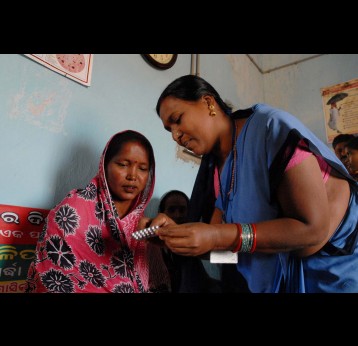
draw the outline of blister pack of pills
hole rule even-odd
[[[150,227],[136,231],[132,233],[132,237],[137,240],[141,240],[156,236],[157,235],[155,231],[160,227],[158,226],[154,226]]]

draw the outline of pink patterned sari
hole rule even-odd
[[[113,137],[108,142],[100,159],[99,172],[84,189],[74,189],[57,205],[49,213],[43,230],[39,238],[36,249],[36,258],[32,263],[28,272],[26,292],[83,293],[125,293],[164,292],[169,290],[169,276],[161,255],[160,248],[145,241],[137,241],[130,236],[135,230],[153,193],[155,178],[155,163],[153,162],[145,189],[139,194],[131,211],[120,220],[115,207],[106,180],[104,168],[104,160],[107,149]]]

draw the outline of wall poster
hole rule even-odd
[[[340,133],[351,134],[358,134],[358,79],[353,79],[346,82],[323,88],[321,88],[321,92],[323,105],[325,128],[326,130],[326,137],[327,143],[332,143],[333,139]]]
[[[91,78],[93,61],[93,54],[24,54],[24,55],[48,68],[52,70],[76,81],[77,82],[90,87],[91,82]]]

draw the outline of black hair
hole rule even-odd
[[[189,199],[187,195],[183,192],[178,190],[173,190],[169,191],[162,197],[158,208],[158,212],[163,213],[165,208],[165,204],[168,198],[174,195],[179,195],[185,198],[188,206],[189,204]]]
[[[126,130],[128,131],[121,132],[115,135],[111,140],[106,151],[104,162],[104,167],[106,172],[108,164],[111,160],[122,148],[123,144],[130,142],[136,142],[142,144],[146,150],[148,154],[149,160],[149,166],[150,171],[154,163],[154,152],[151,144],[147,138],[143,135],[135,131],[131,130]]]
[[[156,109],[157,114],[159,115],[160,107],[163,100],[167,97],[172,96],[178,99],[189,101],[197,101],[203,96],[209,95],[213,97],[223,111],[228,115],[232,113],[232,107],[224,102],[214,87],[202,78],[198,76],[194,75],[186,75],[176,79],[167,86],[162,93],[159,98],[157,102]]]
[[[346,148],[355,149],[353,150],[358,150],[358,137],[353,136],[353,138],[348,141],[345,146]]]
[[[344,142],[348,142],[350,140],[354,138],[354,135],[350,134],[338,134],[333,140],[332,145],[333,149],[340,143]]]

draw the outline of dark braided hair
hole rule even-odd
[[[162,93],[159,98],[157,102],[156,109],[157,114],[159,115],[159,112],[162,101],[167,97],[172,96],[178,99],[189,101],[197,101],[203,96],[207,95],[212,96],[223,111],[228,115],[232,113],[232,107],[224,102],[214,87],[202,78],[198,76],[194,75],[186,75],[176,79],[167,86]]]

